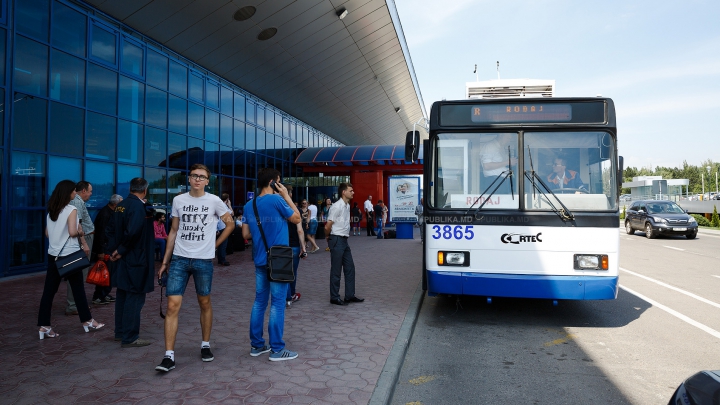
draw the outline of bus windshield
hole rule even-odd
[[[613,166],[615,149],[613,136],[605,132],[584,132],[571,132],[441,133],[434,138],[432,147],[437,155],[432,163],[431,206],[442,209],[468,209],[482,206],[482,210],[504,209],[517,210],[551,211],[562,205],[573,211],[607,211],[616,209],[616,178]],[[524,151],[519,157],[518,150]]]

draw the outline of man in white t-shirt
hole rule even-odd
[[[202,333],[201,354],[202,361],[212,361],[214,357],[211,352],[209,343],[212,326],[212,309],[210,296],[213,272],[213,261],[217,247],[230,236],[235,226],[231,214],[225,204],[219,197],[205,192],[211,174],[208,168],[201,164],[194,164],[190,169],[189,180],[190,192],[174,197],[172,204],[172,224],[167,240],[167,245],[164,258],[158,274],[159,280],[167,270],[168,275],[166,295],[168,299],[168,306],[164,327],[166,352],[161,364],[154,369],[166,372],[175,368],[174,348],[178,327],[178,315],[182,302],[182,298],[190,276],[192,274],[201,312],[200,320]],[[220,219],[227,225],[222,233],[216,237],[217,223]]]
[[[373,217],[373,210],[372,197],[370,194],[367,199],[364,203],[364,210],[366,214],[366,224],[367,236],[377,236],[373,228],[374,224]]]

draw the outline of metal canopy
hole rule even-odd
[[[396,14],[392,1],[389,9],[385,0],[170,0],[85,0],[96,8],[220,76],[346,144],[403,144],[405,133],[424,115],[411,64],[406,58],[391,13]],[[256,13],[247,20],[237,21],[233,17],[238,10],[247,6],[255,7]],[[277,28],[277,34],[269,40],[258,40],[260,32],[269,28]],[[343,7],[349,12],[343,20],[337,14]]]
[[[424,158],[423,148],[421,144],[418,162],[412,163],[404,161],[405,145],[373,145],[371,146],[355,146],[312,148],[305,149],[298,156],[294,162],[298,165],[304,167],[363,166],[392,165],[422,165]]]

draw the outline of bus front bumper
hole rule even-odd
[[[428,295],[433,296],[438,294],[469,295],[496,297],[534,298],[580,300],[608,300],[617,298],[618,284],[618,277],[578,276],[553,276],[519,275],[437,271],[427,270]]]

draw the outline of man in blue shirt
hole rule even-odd
[[[301,217],[287,190],[280,182],[280,172],[274,169],[264,168],[258,172],[258,184],[261,188],[260,194],[244,206],[245,221],[242,226],[243,238],[253,240],[253,258],[256,269],[256,293],[250,321],[251,356],[255,357],[268,352],[270,361],[281,361],[295,359],[298,354],[285,348],[285,344],[283,340],[284,316],[288,283],[269,281],[267,273],[267,248],[279,245],[288,246],[289,242],[287,221],[293,224],[300,223]],[[263,332],[264,317],[270,295],[272,299],[268,324],[269,346],[264,343]],[[253,205],[254,201],[257,205],[258,214],[268,246],[266,246],[259,229]]]

